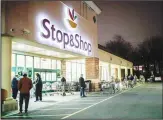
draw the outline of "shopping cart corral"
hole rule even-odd
[[[102,81],[100,82],[101,92],[103,94],[108,93],[109,94],[113,94],[117,92],[118,91],[122,90],[123,86],[122,86],[121,82],[117,82],[107,81]]]
[[[111,82],[107,81],[101,81],[100,86],[101,84],[101,92],[102,94],[109,93],[110,93],[110,94],[114,92],[115,85],[114,87],[113,84]]]
[[[86,80],[85,83],[86,87],[85,85],[85,95],[87,95],[90,91],[91,93],[91,80]]]
[[[73,82],[67,82],[64,84],[61,82],[57,82],[52,85],[53,87],[51,88],[53,88],[55,92],[50,94],[50,95],[54,95],[56,93],[59,95],[66,96],[66,93],[70,93],[70,94],[74,95],[74,92],[77,91],[78,88],[77,83]]]

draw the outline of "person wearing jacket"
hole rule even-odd
[[[136,86],[137,82],[137,77],[135,73],[134,78],[134,83]]]
[[[128,76],[127,74],[124,78],[124,82],[127,89],[129,88],[128,81]]]
[[[35,83],[36,91],[35,90],[36,101],[35,102],[39,101],[38,100],[38,96],[39,97],[41,102],[42,100],[42,81],[41,77],[39,73],[36,74],[37,77],[36,81],[33,83]]]
[[[19,114],[22,114],[22,111],[23,99],[25,99],[25,113],[29,112],[28,111],[28,107],[30,95],[30,91],[33,86],[32,85],[32,80],[28,78],[26,73],[24,74],[23,75],[23,79],[22,77],[18,83],[18,90],[20,91],[20,95],[19,106],[20,110]]]
[[[111,87],[111,91],[112,89],[111,93],[114,94],[115,94],[115,83],[116,85],[115,79],[112,75],[111,78],[111,83],[110,81]]]
[[[133,82],[134,78],[132,74],[130,74],[129,80],[130,80],[129,84],[132,89],[134,87]]]
[[[62,95],[65,96],[66,95],[65,90],[66,80],[64,76],[61,78],[62,88],[62,93],[63,91]]]
[[[12,79],[11,88],[12,86],[12,95],[13,99],[16,99],[17,98],[18,90],[18,75],[14,75],[16,76]]]
[[[85,82],[83,76],[83,74],[81,74],[81,77],[79,79],[80,91],[80,97],[86,97],[84,92],[85,90],[85,86],[86,88]]]

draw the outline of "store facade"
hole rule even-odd
[[[111,80],[111,77],[115,78],[119,78],[117,79],[122,80],[126,75],[130,75],[131,73],[133,76],[133,63],[128,61],[124,59],[119,57],[112,54],[111,54],[105,50],[99,48],[98,52],[100,64],[100,80],[104,80],[107,81]]]
[[[21,77],[24,72],[27,73],[29,78],[35,81],[35,74],[40,73],[43,81],[45,82],[53,83],[60,80],[61,77],[64,76],[68,82],[73,81],[77,81],[82,73],[84,76],[85,80],[91,80],[92,84],[92,88],[95,90],[99,90],[98,83],[102,80],[110,80],[110,76],[116,76],[121,77],[121,67],[124,66],[125,70],[125,74],[127,74],[126,69],[132,69],[132,63],[128,61],[122,59],[98,48],[97,21],[96,22],[97,12],[93,11],[87,4],[80,1],[49,1],[43,2],[26,1],[22,2],[6,2],[2,3],[2,24],[3,22],[2,31],[2,67],[1,65],[2,73],[2,89],[6,91],[7,94],[5,94],[4,111],[7,111],[12,109],[16,109],[16,101],[11,99],[11,79],[18,73]],[[112,57],[112,60],[109,58]]]

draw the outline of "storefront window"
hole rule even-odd
[[[119,75],[118,74],[117,68],[112,68],[111,71],[111,76],[115,78]]]
[[[77,64],[72,62],[72,81],[77,81],[77,67],[76,69],[77,66],[75,65]]]
[[[84,78],[86,78],[85,71],[85,64],[82,64],[82,73]]]
[[[49,59],[41,58],[41,68],[44,69],[51,69],[51,60]]]
[[[33,57],[29,56],[26,56],[26,67],[31,67],[32,69],[33,65]]]
[[[12,72],[11,75],[12,79],[11,77],[11,81],[15,76],[15,72]]]
[[[78,63],[77,64],[77,79],[79,79],[82,73],[82,64]]]
[[[57,68],[56,65],[56,60],[52,60],[52,69],[56,69]]]
[[[52,73],[48,72],[46,74],[46,81],[51,81],[52,79]]]
[[[40,58],[38,57],[34,57],[34,68],[40,68]]]
[[[41,75],[42,81],[45,81],[45,72],[41,72]]]
[[[66,79],[67,81],[71,81],[71,62],[66,62]]]
[[[109,74],[108,67],[106,66],[100,66],[100,79],[103,80],[109,80]]]
[[[23,55],[17,55],[17,66],[21,67],[25,67],[25,56]]]
[[[56,73],[52,73],[52,81],[56,81]]]
[[[85,60],[69,60],[71,61],[66,61],[66,79],[69,81],[78,81],[81,75],[82,73],[85,80],[85,64],[83,64],[83,61]]]
[[[61,61],[59,60],[57,60],[57,69],[61,69]]]
[[[12,54],[12,67],[15,67],[16,65],[16,55],[14,54]]]

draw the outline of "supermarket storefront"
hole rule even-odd
[[[95,78],[86,75],[92,71],[86,71],[86,58],[93,58],[97,57],[97,24],[92,23],[79,15],[74,9],[69,7],[61,1],[49,2],[33,2],[28,1],[24,2],[7,2],[4,9],[3,14],[5,16],[5,20],[2,21],[5,23],[4,29],[4,33],[2,37],[2,87],[6,92],[4,97],[6,105],[13,104],[15,103],[12,99],[8,99],[11,97],[11,80],[17,73],[21,79],[24,72],[27,73],[28,77],[35,81],[36,73],[40,73],[43,83],[53,83],[60,80],[63,75],[68,82],[73,81],[78,81],[81,74],[83,74],[85,79],[89,78],[90,80]],[[13,106],[9,107],[5,107],[7,108],[13,109]],[[14,17],[18,15],[20,17]]]
[[[93,90],[99,90],[98,83],[102,80],[110,80],[110,76],[121,78],[121,67],[124,66],[125,74],[127,74],[127,68],[132,69],[132,63],[104,51],[98,48],[97,29],[97,23],[92,22],[92,17],[89,21],[89,16],[87,16],[87,19],[78,14],[81,11],[76,11],[72,8],[76,6],[75,4],[70,7],[60,1],[50,2],[52,1],[40,2],[35,2],[27,1],[25,2],[8,2],[3,9],[2,15],[5,19],[2,20],[3,24],[2,45],[2,74],[2,87],[6,92],[5,96],[3,96],[7,107],[6,111],[10,109],[15,109],[16,102],[10,98],[11,96],[11,80],[14,75],[19,74],[20,78],[25,71],[30,79],[35,80],[36,73],[40,73],[41,76],[44,83],[54,83],[61,80],[61,76],[64,76],[68,82],[77,81],[82,73],[84,76],[85,80],[91,80]],[[90,15],[93,14],[97,14],[93,11]]]

